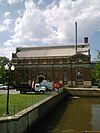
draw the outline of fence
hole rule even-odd
[[[25,109],[34,104],[46,98],[51,95],[54,95],[54,93],[49,93],[51,92],[44,94],[28,93],[30,94],[10,94],[9,97],[9,106],[8,111],[9,109],[9,115],[14,115],[18,112],[19,112],[24,109]],[[6,116],[6,104],[7,100],[6,102],[7,95],[5,94],[0,94],[0,117]]]

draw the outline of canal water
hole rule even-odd
[[[50,111],[50,113],[43,119],[42,120],[35,128],[36,129],[33,129],[32,133],[82,133],[84,131],[100,131],[100,98],[86,98],[80,97],[82,98],[76,97],[72,98],[68,98],[70,99],[65,98],[61,103],[54,108],[54,110]]]

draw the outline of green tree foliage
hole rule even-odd
[[[98,52],[97,61],[97,62],[94,68],[92,73],[93,83],[94,85],[98,85],[100,88],[100,52]]]
[[[9,59],[5,57],[0,57],[0,83],[4,83],[5,82],[5,78],[6,74],[4,67],[9,61]]]
[[[97,57],[97,59],[100,63],[100,51],[99,50]]]
[[[6,65],[9,61],[9,59],[5,57],[0,57],[0,66],[2,66]]]

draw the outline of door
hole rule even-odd
[[[41,74],[37,76],[37,80],[39,84],[40,83],[44,80],[45,80],[45,76]]]

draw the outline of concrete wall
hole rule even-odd
[[[20,112],[14,116],[4,117],[0,118],[0,133],[24,133],[22,132],[30,133],[31,128],[31,124],[32,125],[45,115],[58,103],[66,96],[66,93],[60,93],[58,94],[57,94],[53,96],[48,97],[45,99],[36,104],[35,104],[32,106]]]
[[[100,97],[100,89],[96,88],[68,88],[66,89],[67,95],[72,96],[82,96],[95,97]]]

